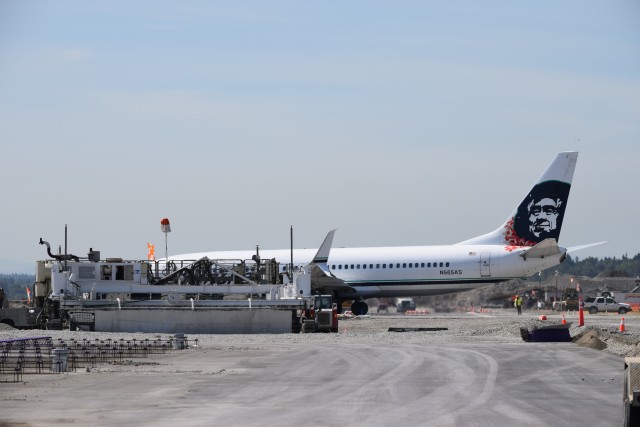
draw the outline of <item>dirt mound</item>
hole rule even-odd
[[[598,332],[594,330],[590,330],[586,332],[574,342],[580,346],[587,347],[599,350],[603,350],[607,348],[607,344],[599,338]]]
[[[597,279],[606,278],[626,278],[630,276],[624,271],[618,270],[608,270],[600,273],[596,276]]]

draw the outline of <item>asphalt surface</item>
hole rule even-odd
[[[622,422],[622,357],[571,343],[527,343],[490,334],[477,339],[461,337],[449,343],[440,339],[432,341],[434,333],[446,338],[448,331],[433,332],[375,333],[378,319],[372,318],[359,325],[343,322],[340,334],[319,334],[266,336],[262,335],[235,336],[231,341],[223,337],[209,336],[210,341],[199,346],[120,364],[99,364],[95,368],[66,373],[24,376],[24,382],[0,384],[0,426],[112,425],[195,426],[339,426],[350,425],[493,426],[619,426]],[[396,319],[395,325],[416,325],[421,319]],[[465,318],[453,314],[446,322],[453,326]],[[348,339],[359,334],[359,329],[367,329],[366,340]]]

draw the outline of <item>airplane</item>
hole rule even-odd
[[[374,298],[439,295],[464,291],[514,279],[527,277],[563,262],[569,252],[604,243],[602,242],[569,248],[557,246],[566,209],[573,176],[578,156],[578,152],[560,152],[510,216],[496,229],[486,234],[451,245],[423,246],[330,248],[335,230],[330,231],[320,249],[293,249],[293,267],[313,266],[312,285],[314,291],[332,294],[341,307],[343,301],[352,301],[351,310],[356,315],[367,314],[368,308],[365,299]],[[197,260],[206,256],[210,259],[250,259],[256,251],[216,251],[169,256],[171,260]],[[281,264],[281,272],[285,271],[291,259],[291,249],[277,250],[260,250],[261,259],[274,259]]]

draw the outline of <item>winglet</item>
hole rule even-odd
[[[313,291],[323,290],[332,292],[337,289],[344,291],[354,291],[354,289],[349,286],[341,279],[332,274],[327,263],[332,245],[333,238],[336,231],[335,229],[329,232],[321,246],[311,262],[308,265],[311,276],[311,283]]]
[[[333,239],[336,229],[329,231],[326,237],[310,264],[326,264],[328,260],[330,252],[332,245]]]

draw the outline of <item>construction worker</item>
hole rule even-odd
[[[520,295],[516,295],[514,302],[517,312],[518,316],[522,314],[522,298]]]

